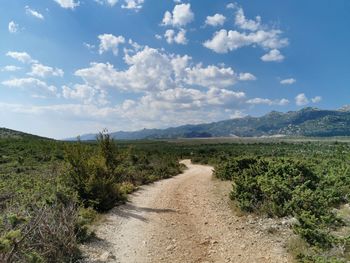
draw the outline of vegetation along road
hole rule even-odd
[[[132,195],[128,203],[113,209],[103,217],[95,230],[97,238],[83,247],[87,262],[247,262],[290,262],[291,258],[286,251],[284,242],[291,233],[282,221],[258,218],[251,215],[245,215],[232,209],[227,195],[232,185],[228,182],[223,182],[212,178],[212,167],[192,164],[190,160],[184,160],[183,162],[188,168],[184,173],[175,177],[157,182],[152,185],[144,186]]]

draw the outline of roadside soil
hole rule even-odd
[[[274,262],[278,263],[293,262],[291,256],[287,253],[286,244],[292,233],[288,225],[288,220],[284,219],[277,220],[257,217],[240,213],[233,205],[228,196],[231,186],[229,182],[223,182],[213,178],[211,166],[193,165],[189,159],[182,161],[188,168],[183,174],[145,186],[130,196],[128,203],[114,208],[101,219],[94,229],[97,238],[82,247],[85,262],[121,262],[125,263],[170,262],[224,262],[251,263]]]

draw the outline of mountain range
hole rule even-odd
[[[345,106],[337,110],[324,110],[316,108],[307,107],[298,111],[290,111],[285,113],[274,111],[260,117],[247,116],[242,118],[232,119],[204,124],[188,125],[163,129],[144,129],[137,131],[126,132],[122,131],[111,133],[111,136],[116,139],[123,140],[152,139],[198,138],[215,137],[251,137],[274,136],[301,136],[320,137],[343,136],[350,136],[350,106]],[[80,140],[96,140],[96,134],[87,134],[80,136]],[[72,138],[66,140],[76,140]]]

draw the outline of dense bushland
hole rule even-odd
[[[88,226],[93,222],[97,212],[102,212],[106,211],[125,199],[126,194],[136,189],[139,185],[175,175],[181,172],[181,167],[175,154],[167,152],[163,149],[145,149],[127,144],[123,144],[119,148],[107,133],[101,133],[96,143],[66,143],[34,138],[20,139],[0,139],[0,262],[75,262],[81,257],[77,245],[91,236]]]
[[[215,175],[224,180],[232,180],[233,186],[230,196],[243,211],[265,214],[271,217],[283,217],[288,216],[295,217],[298,223],[293,226],[294,232],[300,236],[309,246],[309,252],[297,256],[300,262],[344,262],[349,259],[349,236],[341,236],[334,234],[337,229],[346,223],[337,215],[334,208],[349,201],[350,187],[350,163],[346,161],[342,151],[336,151],[331,159],[323,159],[288,157],[235,157],[217,165]],[[338,257],[329,257],[331,249]]]
[[[238,143],[224,143],[219,140],[159,141],[121,141],[117,144],[106,134],[101,134],[96,142],[60,142],[29,137],[24,139],[0,139],[0,262],[73,262],[80,258],[78,244],[91,236],[88,225],[92,223],[98,211],[104,211],[125,199],[125,194],[134,190],[140,185],[177,174],[182,170],[177,160],[190,157],[194,161],[215,165],[217,177],[235,182],[231,195],[243,210],[276,216],[292,216],[297,218],[299,223],[293,227],[307,245],[297,258],[302,262],[341,262],[348,259],[348,235],[341,237],[335,231],[339,225],[350,223],[338,218],[333,208],[348,201],[349,193],[349,176],[348,172],[350,151],[348,144],[333,142],[270,142],[249,140]]]

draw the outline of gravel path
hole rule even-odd
[[[261,219],[240,214],[232,208],[228,196],[231,187],[229,183],[216,180],[212,178],[212,167],[192,164],[189,159],[182,162],[189,167],[184,173],[170,179],[160,181],[142,188],[130,196],[130,200],[127,204],[115,208],[107,214],[104,217],[95,229],[97,239],[82,247],[86,258],[85,262],[123,262],[127,263],[168,262],[235,262],[239,263],[270,262],[282,263],[292,261],[285,248],[286,241],[290,237],[291,232],[285,222],[268,219]]]

